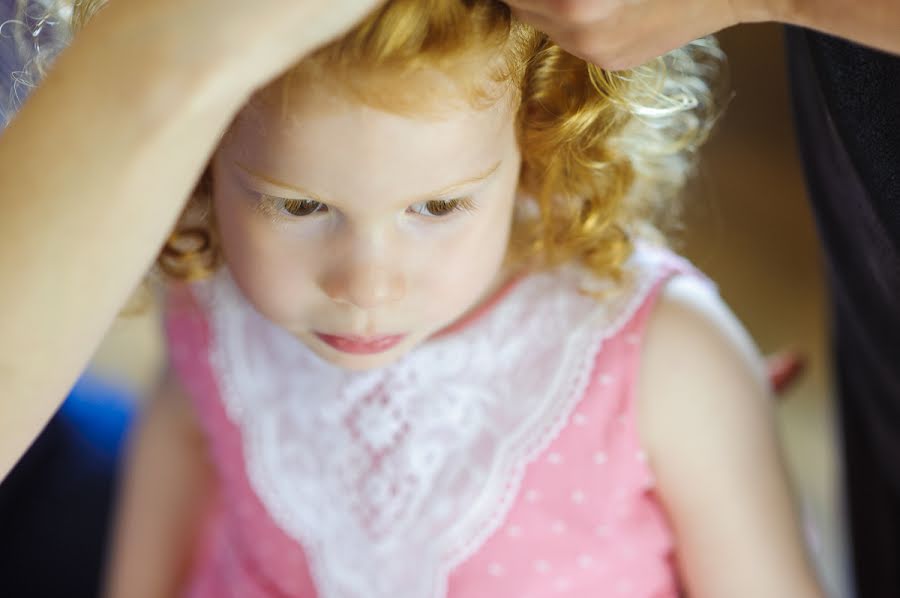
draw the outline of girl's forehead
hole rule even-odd
[[[416,113],[384,110],[323,87],[313,86],[291,94],[290,100],[279,102],[270,97],[249,104],[234,123],[228,141],[237,149],[260,154],[292,152],[302,154],[340,152],[347,157],[352,155],[376,157],[387,152],[413,152],[438,158],[442,152],[476,152],[478,147],[495,147],[505,131],[515,124],[515,110],[509,97],[503,97],[486,106],[481,106],[449,101],[443,108],[429,106],[427,111]]]
[[[515,112],[520,92],[508,81],[500,81],[490,76],[487,70],[473,77],[455,77],[433,69],[427,69],[410,74],[386,72],[362,72],[358,74],[331,75],[318,71],[285,76],[257,93],[244,111],[266,120],[287,122],[350,112],[386,113],[420,122],[436,122],[496,112]]]

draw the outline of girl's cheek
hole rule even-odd
[[[269,272],[283,270],[291,264],[293,255],[298,253],[297,249],[286,247],[265,219],[254,213],[251,206],[242,204],[238,197],[223,198],[217,205],[216,215],[221,243],[227,264],[232,271],[246,279],[254,279],[258,277],[269,278]]]

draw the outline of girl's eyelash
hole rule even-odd
[[[422,206],[428,211],[428,214],[423,214],[417,210],[413,210],[414,212],[424,216],[435,218],[445,217],[456,212],[474,212],[477,208],[475,203],[469,196],[464,198],[458,198],[447,200],[431,200],[415,205]]]
[[[282,198],[260,193],[255,206],[256,211],[275,221],[293,220],[307,218],[322,213],[326,213],[330,210],[327,205],[319,201],[308,199],[292,199]],[[478,208],[471,197],[444,200],[430,200],[411,206],[408,210],[427,218],[444,218],[458,212],[473,212]],[[423,211],[415,208],[421,207]]]
[[[311,216],[320,213],[324,213],[328,211],[327,205],[319,201],[308,199],[293,199],[281,198],[264,194],[260,194],[255,207],[258,212],[274,220],[297,219]]]

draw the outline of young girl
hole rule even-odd
[[[633,72],[607,73],[565,53],[494,0],[392,0],[343,38],[317,52],[252,98],[224,136],[186,214],[159,258],[168,278],[167,327],[172,359],[171,378],[148,408],[136,436],[110,569],[110,596],[452,598],[493,596],[820,597],[804,555],[776,447],[767,392],[754,348],[705,278],[655,240],[649,224],[683,182],[691,151],[705,132],[717,49],[703,40]]]

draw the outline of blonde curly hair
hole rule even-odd
[[[506,4],[496,0],[390,0],[346,35],[308,57],[257,96],[271,96],[274,89],[286,94],[297,79],[336,84],[360,101],[398,112],[425,108],[429,100],[424,86],[408,85],[424,74],[437,72],[456,86],[457,96],[475,107],[497,100],[494,82],[509,85],[516,94],[518,137],[523,159],[519,190],[538,206],[534,217],[516,219],[508,259],[511,265],[546,268],[576,261],[600,276],[615,275],[631,251],[634,235],[664,214],[671,214],[678,195],[692,169],[697,148],[705,140],[718,112],[716,85],[724,59],[714,39],[703,38],[637,68],[618,72],[607,71],[567,53],[541,32],[515,18]],[[213,184],[207,171],[202,178],[183,217],[159,256],[158,266],[170,278],[190,281],[214,271],[219,261],[214,225],[207,209],[197,218],[198,207],[209,200]],[[63,45],[107,0],[63,0],[46,9],[43,21],[57,23]],[[31,80],[20,72],[19,82],[29,85],[39,78],[51,57],[35,56],[30,65]]]

